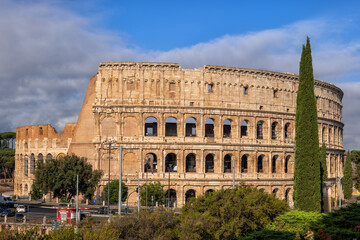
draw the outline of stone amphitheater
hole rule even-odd
[[[160,181],[170,193],[171,204],[181,207],[189,198],[222,188],[229,188],[241,182],[252,185],[287,201],[292,205],[293,186],[296,97],[298,85],[298,76],[294,74],[241,68],[206,65],[202,68],[184,69],[175,63],[108,62],[99,64],[98,72],[90,80],[77,123],[66,124],[63,132],[59,133],[50,125],[30,125],[17,128],[15,180],[15,195],[28,195],[31,190],[36,162],[59,157],[73,153],[86,158],[93,168],[104,170],[104,175],[100,185],[96,192],[96,199],[103,200],[103,187],[107,182],[109,174],[111,179],[119,179],[120,145],[122,146],[122,177],[131,192],[140,184]],[[340,181],[344,164],[342,109],[343,91],[332,84],[315,80],[315,93],[317,100],[319,141],[327,145],[327,164],[329,177],[326,194],[328,198],[337,198],[342,191]],[[134,203],[138,200],[135,193],[129,201]],[[110,168],[109,172],[109,145],[110,141]]]

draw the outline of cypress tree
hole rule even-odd
[[[324,142],[320,148],[319,153],[320,163],[320,167],[321,181],[323,182],[328,180],[327,164],[326,157],[326,146]]]
[[[352,189],[353,185],[352,180],[352,176],[351,159],[351,155],[350,151],[348,151],[345,162],[344,170],[343,174],[343,188],[344,198],[346,199],[350,199],[352,196]]]
[[[308,211],[321,212],[321,179],[320,172],[319,149],[318,127],[317,118],[317,109],[316,100],[314,92],[314,82],[312,62],[310,42],[310,38],[307,38],[306,46],[303,46],[300,63],[299,74],[299,84],[297,96],[296,118],[295,155],[294,188],[294,199],[295,207],[299,210]]]

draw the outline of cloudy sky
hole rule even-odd
[[[212,1],[192,0],[172,1],[60,0],[0,0],[0,131],[14,131],[16,127],[29,124],[51,124],[61,132],[66,122],[76,122],[90,77],[96,73],[99,62],[106,61],[150,61],[177,62],[184,68],[200,67],[206,64],[211,64],[297,73],[302,45],[308,35],[311,39],[315,78],[333,83],[343,89],[345,95],[343,100],[344,144],[345,149],[360,149],[360,47],[360,3],[356,1],[295,1]]]

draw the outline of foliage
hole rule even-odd
[[[356,150],[352,150],[354,151],[351,151],[351,159],[356,165],[355,185],[356,189],[360,189],[360,151]]]
[[[326,214],[315,212],[308,212],[296,210],[286,212],[286,213],[275,218],[274,221],[267,225],[266,229],[270,230],[279,231],[284,231],[291,232],[297,234],[298,238],[303,239],[307,233],[311,232],[311,227],[321,227],[321,221]]]
[[[11,148],[14,149],[14,142],[16,138],[16,133],[14,132],[2,132],[4,133],[0,133],[0,148],[10,148],[10,144],[11,146]],[[11,141],[11,145],[10,143]]]
[[[119,196],[119,180],[115,180],[110,182],[110,202],[118,202]],[[122,182],[122,200],[123,202],[126,201],[128,193],[128,187],[124,184],[126,183]],[[108,198],[108,185],[107,183],[104,187],[105,200],[109,199]]]
[[[343,177],[343,188],[344,198],[346,199],[350,199],[352,196],[352,190],[353,186],[352,173],[351,159],[351,155],[350,151],[348,151],[347,156],[345,162]]]
[[[92,170],[92,165],[86,162],[86,158],[80,158],[74,154],[70,156],[66,156],[58,160],[53,159],[44,163],[39,160],[37,168],[35,171],[35,178],[33,184],[40,189],[43,194],[46,194],[53,191],[54,197],[66,197],[68,202],[76,195],[76,183],[77,175],[79,175],[79,193],[84,194],[86,198],[91,199],[102,175],[102,171],[98,170]]]
[[[315,232],[317,239],[360,239],[360,204],[351,204],[344,208],[339,209],[332,212],[325,216],[322,221],[323,226],[317,228],[317,232]]]
[[[15,168],[15,150],[7,147],[3,148],[0,148],[0,166],[5,178],[8,176],[11,178],[13,177],[13,173]]]
[[[159,205],[163,205],[165,202],[165,196],[166,192],[160,182],[154,182],[156,183],[151,183],[147,184],[147,193],[148,197],[147,198],[148,200],[146,205],[146,186],[145,184],[141,186],[140,190],[141,204],[144,206],[152,206],[152,203],[151,196],[154,196],[154,206],[157,201]]]
[[[32,186],[32,190],[30,191],[30,195],[32,200],[36,200],[41,199],[43,195],[41,191],[41,190],[37,184],[33,184]]]
[[[264,227],[276,217],[289,209],[287,202],[274,198],[276,197],[261,190],[241,184],[238,188],[215,191],[211,194],[204,195],[193,199],[185,204],[181,211],[180,219],[181,223],[179,227],[179,235],[180,239],[232,239],[260,229]]]
[[[293,240],[297,239],[296,236],[296,234],[292,232],[282,231],[271,230],[263,229],[265,230],[256,231],[244,237],[237,238],[240,240],[275,240],[273,239],[280,240]]]
[[[300,63],[299,76],[299,84],[297,98],[296,116],[295,157],[294,186],[294,202],[297,209],[305,211],[312,211],[321,212],[321,185],[320,172],[319,149],[317,110],[316,100],[314,92],[314,82],[312,62],[310,43],[309,37],[307,39],[307,43],[303,47]]]

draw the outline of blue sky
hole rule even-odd
[[[79,113],[89,78],[96,73],[99,62],[106,61],[148,61],[177,62],[184,68],[201,67],[206,64],[263,69],[275,71],[297,73],[302,45],[309,35],[311,41],[315,77],[339,86],[346,93],[343,100],[344,144],[346,149],[360,149],[360,112],[357,107],[360,103],[360,3],[356,1],[169,1],[160,1],[40,0],[1,0],[0,15],[0,83],[0,131],[12,131],[20,125],[50,123],[61,132],[65,122],[75,122]]]

